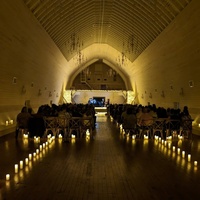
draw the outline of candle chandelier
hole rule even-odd
[[[126,66],[127,56],[126,58],[125,52],[124,41],[123,44],[121,55],[119,55],[117,59],[116,58],[117,64],[118,66],[123,67],[121,66]]]
[[[79,35],[78,37],[77,35],[75,32],[71,34],[69,39],[68,42],[68,51],[72,54],[75,52],[81,51],[79,50],[82,49],[83,45],[83,41],[80,41]]]

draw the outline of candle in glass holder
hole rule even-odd
[[[178,154],[180,154],[180,148],[178,148],[177,151]]]
[[[20,169],[23,169],[23,161],[20,161]]]
[[[6,181],[9,181],[10,179],[10,174],[6,174]]]
[[[173,146],[173,151],[175,151],[175,146]]]
[[[15,164],[15,173],[18,173],[18,164]]]
[[[36,153],[39,154],[39,149],[36,149]]]
[[[191,161],[191,154],[188,154],[188,161]]]
[[[185,158],[185,151],[182,151],[182,157]]]
[[[37,156],[36,155],[35,151],[33,154],[33,157]]]
[[[29,154],[29,160],[33,159],[32,158],[32,154]]]
[[[29,161],[27,157],[25,160],[25,164],[28,165],[28,161]]]
[[[196,161],[194,161],[194,166],[197,166],[198,164],[198,162]]]

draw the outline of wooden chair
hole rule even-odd
[[[193,119],[189,119],[187,120],[183,120],[181,121],[180,134],[181,135],[185,138],[189,139],[192,138],[192,125]]]
[[[166,137],[170,136],[174,136],[174,132],[175,132],[177,136],[180,131],[180,120],[174,119],[168,119],[170,120],[166,120]]]
[[[159,119],[154,119],[154,121],[152,127],[152,137],[154,137],[157,132],[161,137],[163,140],[164,136],[164,132],[166,119],[164,118],[157,118]]]
[[[69,137],[71,137],[72,133],[75,132],[76,132],[77,137],[80,137],[81,135],[82,118],[83,117],[71,117],[69,121]]]
[[[153,124],[153,120],[142,120],[142,121],[139,127],[139,138],[144,138],[144,135],[147,135],[150,139],[152,136]]]
[[[49,132],[55,136],[56,136],[57,132],[57,117],[44,117],[45,125],[46,127],[44,137],[46,137],[48,133]]]
[[[80,137],[81,137],[85,134],[88,129],[90,133],[90,136],[93,136],[92,132],[93,134],[94,121],[93,117],[89,116],[91,117],[83,117],[82,119],[81,132],[80,130],[81,134]]]
[[[60,132],[64,133],[62,135],[65,137],[67,137],[69,133],[69,124],[70,118],[66,117],[57,117],[57,124],[56,128],[57,136],[61,133]]]

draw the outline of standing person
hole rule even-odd
[[[17,120],[17,125],[15,133],[16,133],[15,135],[16,139],[18,138],[19,130],[22,129],[26,131],[27,131],[28,127],[28,124],[31,117],[31,115],[28,111],[28,108],[24,106],[21,111],[17,116],[16,122]]]

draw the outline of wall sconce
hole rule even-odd
[[[38,94],[38,96],[42,95],[41,90],[42,89],[39,89]]]
[[[58,93],[57,92],[56,97],[59,97]]]
[[[195,81],[191,80],[189,82],[189,87],[194,87],[194,82]]]
[[[152,93],[150,93],[149,96],[149,98],[152,98]]]
[[[17,78],[15,77],[13,77],[12,83],[15,84],[17,83]]]
[[[161,96],[162,97],[164,98],[165,96],[164,91],[162,91]]]
[[[184,95],[184,92],[182,87],[179,94],[182,96]]]
[[[144,97],[143,93],[141,96],[142,100]]]
[[[35,86],[34,85],[33,81],[31,84],[31,87]]]
[[[24,94],[26,93],[26,89],[24,85],[22,87],[21,93]]]
[[[171,85],[170,84],[170,89],[173,90],[173,86]]]
[[[51,91],[50,93],[49,91],[49,97],[53,96],[52,95]]]

